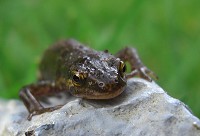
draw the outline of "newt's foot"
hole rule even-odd
[[[147,80],[148,81],[152,82],[152,78],[150,77],[156,78],[154,79],[158,79],[158,76],[153,72],[146,67],[144,66],[139,68],[138,68],[134,70],[129,74],[126,75],[127,79],[133,77],[137,75],[142,78]]]
[[[51,112],[55,110],[59,109],[64,105],[60,105],[53,107],[45,108],[38,110],[34,110],[36,111],[31,112],[27,118],[29,121],[31,120],[33,116],[42,114],[46,112]]]

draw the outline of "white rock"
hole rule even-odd
[[[127,88],[121,95],[113,99],[107,100],[84,100],[68,95],[65,99],[70,97],[67,103],[60,109],[53,112],[45,113],[41,115],[34,116],[31,121],[27,120],[28,113],[23,104],[17,100],[5,101],[0,101],[0,136],[21,136],[25,134],[31,136],[31,135],[42,136],[52,135],[55,136],[61,136],[86,135],[91,136],[95,135],[108,136],[122,136],[164,136],[200,136],[200,120],[190,112],[185,104],[167,95],[157,84],[134,78],[130,80],[129,79]]]

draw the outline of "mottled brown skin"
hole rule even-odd
[[[126,85],[126,80],[131,77],[137,75],[149,81],[152,81],[149,75],[155,76],[155,74],[145,67],[140,60],[135,49],[130,47],[126,47],[126,48],[120,51],[114,56],[106,51],[101,51],[101,52],[93,50],[74,40],[70,38],[70,40],[58,42],[58,43],[46,50],[42,59],[40,66],[40,77],[37,83],[28,85],[21,89],[19,95],[30,114],[27,120],[31,120],[32,116],[55,110],[63,106],[59,105],[54,107],[45,108],[39,103],[39,99],[43,96],[51,95],[55,94],[59,92],[66,91],[70,92],[74,96],[83,98],[88,99],[109,99],[113,98],[117,96],[123,92]],[[124,63],[126,61],[130,63],[132,72],[128,74],[125,74],[126,67]]]

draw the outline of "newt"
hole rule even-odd
[[[125,89],[128,79],[137,75],[142,78],[148,81],[152,82],[152,78],[157,76],[143,64],[138,55],[136,49],[131,47],[127,47],[121,50],[115,55],[110,54],[107,50],[103,51],[96,51],[84,45],[73,39],[69,39],[58,42],[52,46],[51,46],[45,51],[40,63],[39,68],[40,75],[37,82],[23,87],[20,91],[19,94],[20,99],[22,100],[29,113],[28,120],[31,120],[32,116],[41,114],[47,112],[53,111],[62,107],[62,105],[46,108],[39,102],[40,98],[46,96],[53,95],[60,92],[66,91],[70,93],[76,97],[80,97],[86,99],[110,99],[115,97],[121,94]],[[130,63],[131,69],[131,73],[126,73],[126,66],[125,62]]]

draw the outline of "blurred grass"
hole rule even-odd
[[[157,82],[161,86],[172,96],[181,100],[187,104],[198,117],[200,117],[200,83],[200,65],[199,61],[200,55],[200,1],[196,0],[192,0],[188,1],[184,0],[156,0],[152,1],[138,0],[128,0],[124,1],[108,0],[110,1],[102,0],[78,0],[74,1],[56,0],[58,1],[50,0],[46,1],[32,0],[20,0],[16,1],[6,0],[0,0],[0,97],[7,98],[18,98],[18,91],[20,87],[29,83],[36,81],[36,77],[37,69],[41,55],[46,48],[60,39],[68,38],[72,37],[84,43],[89,44],[92,48],[100,50],[109,49],[113,54],[126,45],[132,44],[136,47],[143,61],[147,66],[158,74],[160,78]]]

